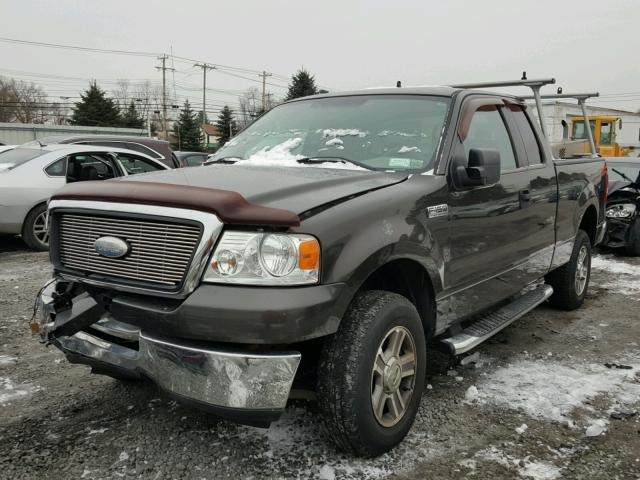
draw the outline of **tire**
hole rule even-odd
[[[554,291],[548,302],[555,307],[564,310],[574,310],[581,306],[585,298],[588,287],[590,277],[591,261],[591,243],[587,234],[582,230],[578,230],[575,241],[571,257],[568,263],[548,274],[545,278],[546,283],[552,286]]]
[[[22,238],[29,248],[39,251],[45,251],[49,249],[49,237],[47,221],[47,204],[40,204],[32,209],[27,215],[22,228]]]
[[[633,224],[629,228],[629,233],[628,242],[625,247],[625,251],[626,255],[631,256],[640,256],[640,217],[636,217]]]
[[[327,340],[320,355],[317,390],[318,402],[328,436],[340,449],[362,456],[376,456],[388,451],[401,442],[413,424],[423,392],[426,367],[426,340],[421,320],[415,308],[404,296],[384,291],[368,291],[357,295],[345,315],[337,333]],[[413,376],[407,363],[407,375],[403,377],[399,358],[410,359],[413,350]],[[379,414],[374,413],[374,399],[378,408]],[[402,345],[400,349],[393,349],[394,344]],[[400,406],[394,412],[393,405]],[[404,400],[404,410],[400,401]],[[399,353],[391,355],[392,350]]]

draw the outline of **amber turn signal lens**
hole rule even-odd
[[[317,240],[308,240],[300,243],[299,246],[299,268],[302,270],[315,270],[319,268],[320,248]]]

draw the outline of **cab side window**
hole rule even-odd
[[[483,149],[491,149],[496,150],[500,153],[501,171],[507,171],[517,168],[516,159],[513,146],[508,132],[502,116],[498,108],[494,108],[490,110],[479,110],[475,112],[471,121],[468,134],[463,143],[467,159],[470,150],[474,148]]]

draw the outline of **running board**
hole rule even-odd
[[[476,321],[458,333],[441,341],[449,350],[452,354],[457,355],[467,352],[477,346],[503,329],[530,311],[550,297],[553,292],[553,288],[548,285],[541,285],[526,293],[512,302],[496,310],[482,316]]]

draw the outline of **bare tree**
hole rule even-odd
[[[7,122],[34,123],[45,123],[48,119],[48,112],[50,104],[47,101],[47,97],[42,88],[30,82],[0,77],[0,120]]]
[[[112,90],[111,95],[118,105],[121,115],[125,112],[128,107],[131,100],[130,91],[131,84],[129,80],[125,79],[119,79],[116,83],[116,88]]]
[[[261,95],[258,89],[259,88],[251,87],[242,94],[239,98],[238,128],[242,129],[250,124],[260,115],[261,105]]]

